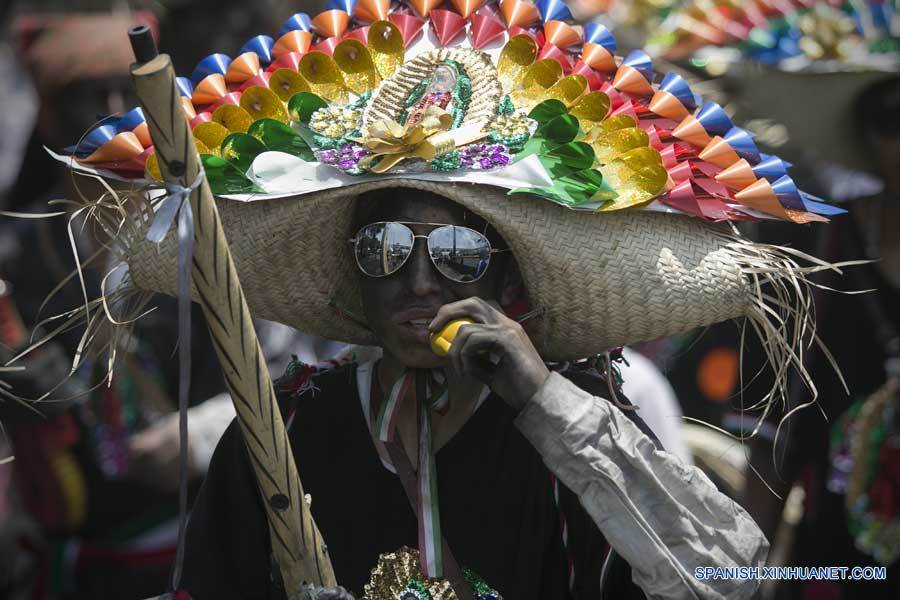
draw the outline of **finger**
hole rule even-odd
[[[466,337],[458,351],[459,361],[465,374],[473,376],[484,382],[489,384],[493,378],[497,365],[506,352],[502,337],[499,331],[481,328],[471,333]]]
[[[485,301],[477,297],[471,297],[459,301],[447,304],[441,307],[429,325],[430,331],[436,331],[443,327],[452,320],[467,317],[479,323],[495,323],[502,314]]]
[[[485,325],[480,324],[467,324],[463,325],[458,329],[457,334],[450,346],[448,357],[453,369],[460,375],[464,374],[463,368],[464,368],[461,358],[461,351],[465,344],[465,340],[474,332]]]

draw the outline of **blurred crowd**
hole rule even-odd
[[[812,395],[797,376],[782,410],[758,424],[758,414],[743,410],[769,390],[762,352],[738,326],[727,324],[625,350],[624,391],[670,451],[704,469],[721,489],[742,502],[772,541],[771,565],[887,566],[886,582],[766,582],[764,598],[829,599],[886,597],[900,576],[900,238],[900,82],[890,78],[860,87],[842,116],[853,120],[852,138],[833,139],[832,144],[858,147],[863,166],[834,163],[802,153],[803,140],[788,136],[779,153],[795,160],[801,187],[831,200],[844,201],[849,213],[827,226],[757,226],[747,232],[756,239],[784,243],[829,261],[872,259],[869,264],[819,276],[815,296],[819,340],[803,360],[818,389],[818,405],[805,407]],[[0,599],[149,598],[167,591],[175,553],[178,471],[176,312],[171,298],[154,297],[156,310],[141,318],[120,353],[112,379],[107,378],[108,355],[84,357],[73,371],[83,329],[61,327],[59,316],[96,297],[110,265],[106,250],[81,228],[77,213],[47,219],[0,217],[0,363],[5,364],[50,333],[58,334],[16,363],[26,369],[0,372]],[[0,2],[0,210],[18,213],[66,212],[67,205],[48,201],[98,193],[90,180],[77,179],[43,150],[67,147],[93,125],[97,114],[116,114],[134,105],[128,74],[133,57],[124,30],[137,23],[149,24],[179,73],[188,73],[199,59],[216,49],[235,48],[254,34],[276,31],[287,14],[324,8],[317,0],[81,0]],[[193,320],[190,451],[191,489],[196,493],[218,438],[235,415],[199,310]],[[292,354],[311,364],[346,351],[346,347],[261,321],[258,327],[273,377],[280,375]],[[75,276],[75,253],[81,258],[80,276]],[[728,109],[745,111],[738,100]]]

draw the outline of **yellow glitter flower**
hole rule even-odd
[[[515,135],[528,134],[530,120],[526,115],[519,113],[515,113],[511,115],[498,115],[490,125],[490,130],[504,137],[510,137]]]
[[[310,120],[310,129],[316,133],[322,135],[332,138],[340,138],[359,128],[359,122],[361,115],[361,111],[345,107],[335,106],[337,107],[327,107],[320,109],[313,113]]]

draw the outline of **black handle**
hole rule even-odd
[[[158,55],[158,51],[152,35],[151,28],[147,25],[140,25],[129,28],[128,33],[133,51],[137,62],[140,63],[146,63],[153,59]]]

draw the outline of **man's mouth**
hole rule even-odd
[[[434,315],[428,316],[423,316],[417,315],[413,318],[403,318],[398,323],[403,336],[412,342],[428,345],[430,333],[428,327]]]

